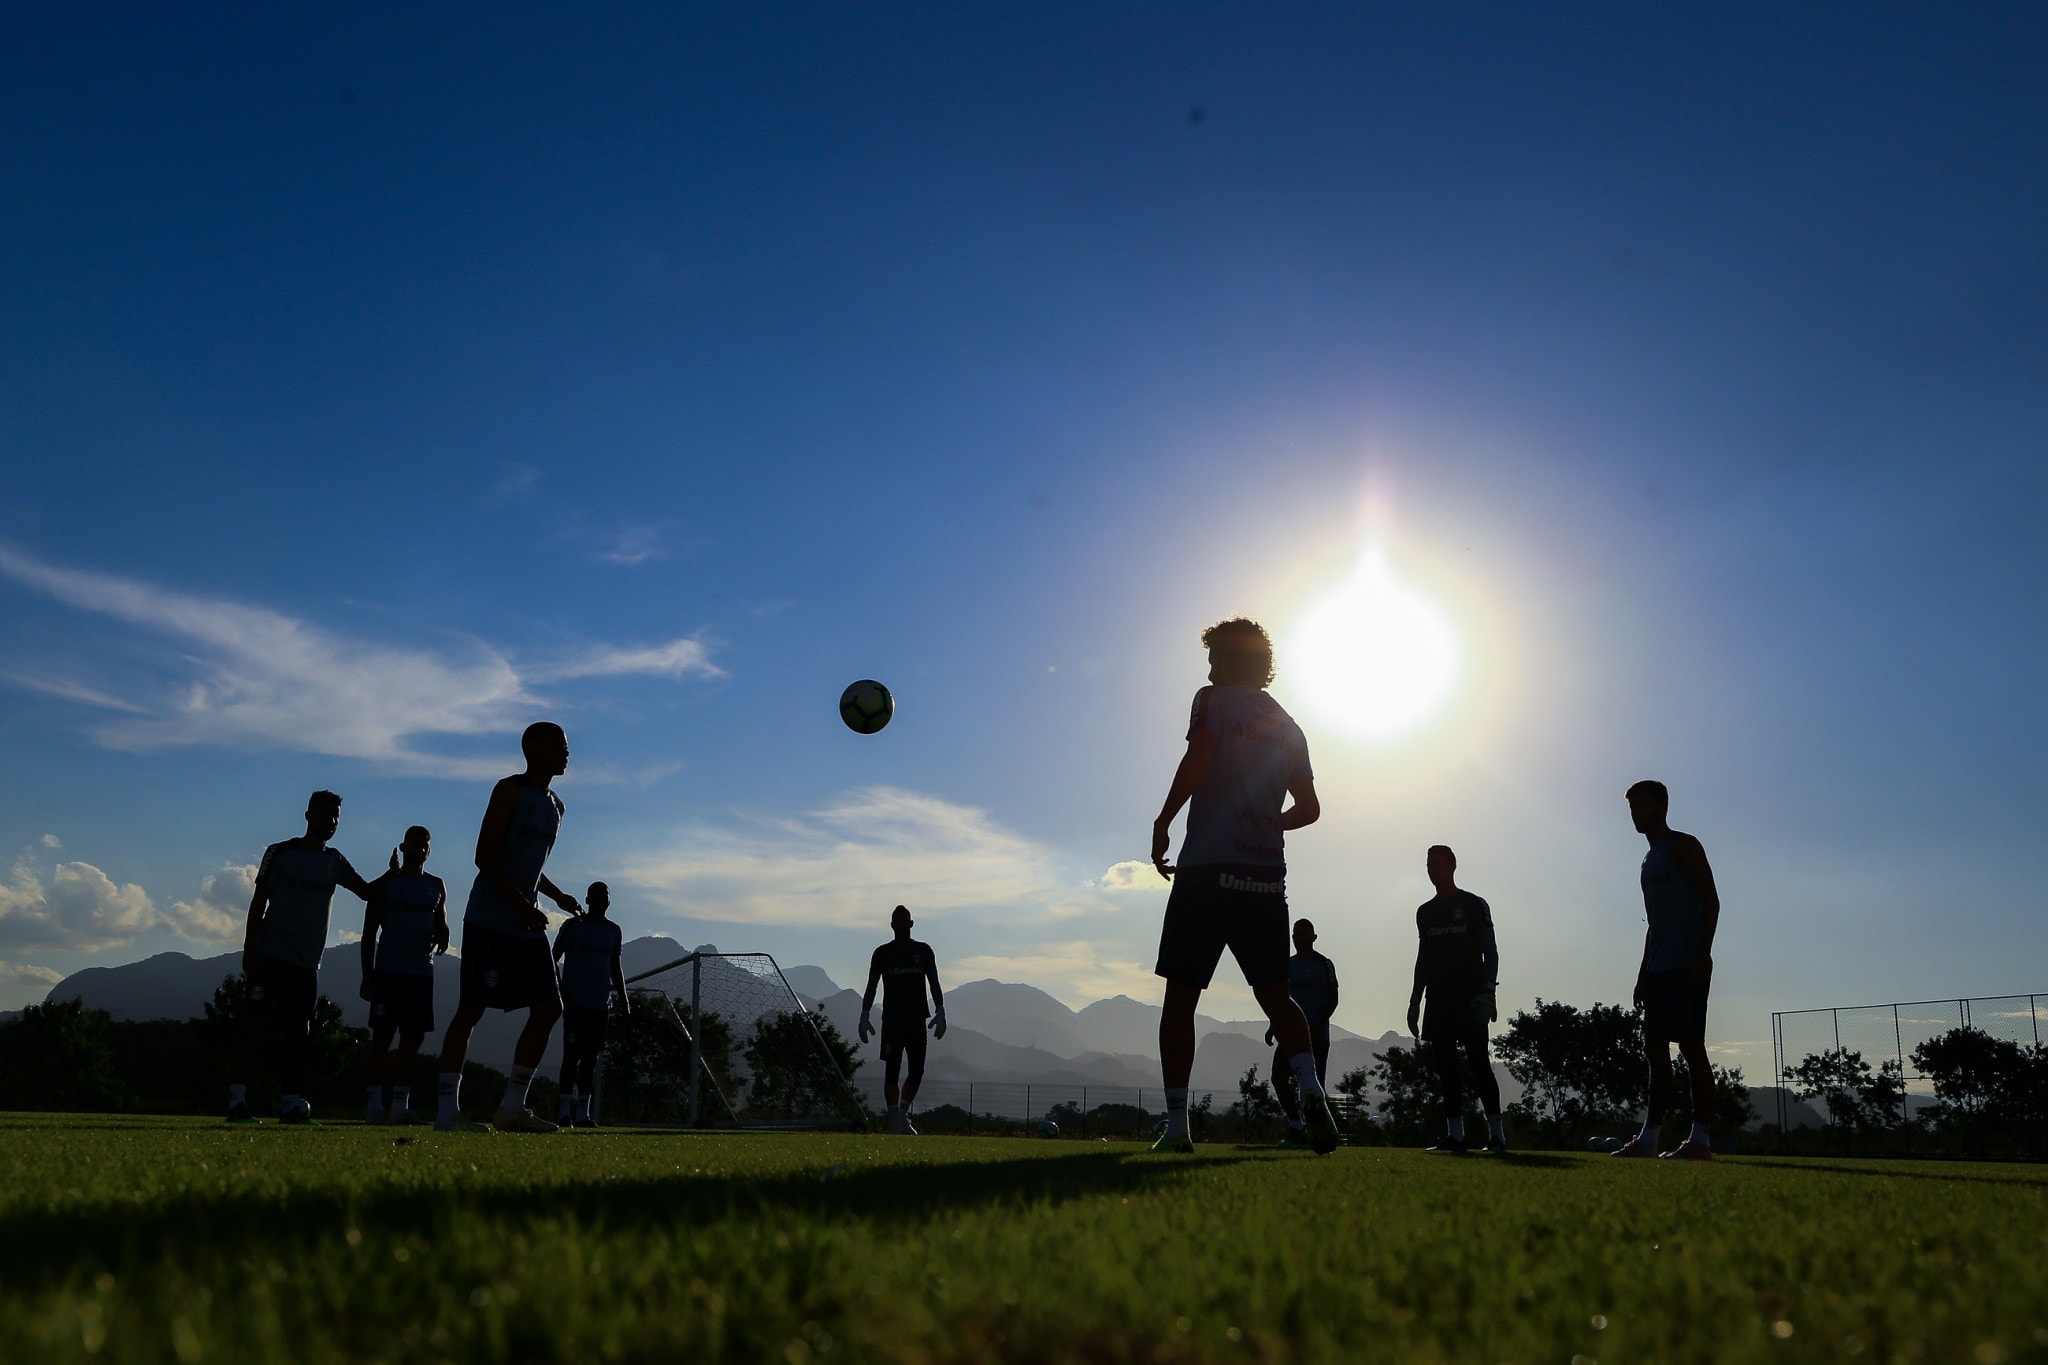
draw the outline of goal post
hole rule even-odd
[[[866,1128],[869,1115],[820,1022],[791,988],[772,955],[765,953],[720,953],[707,948],[627,979],[630,1027],[616,1028],[606,1050],[605,1069],[614,1102],[608,1107],[627,1122],[668,1126],[766,1128]]]

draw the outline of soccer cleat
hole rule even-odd
[[[587,1115],[572,1120],[572,1126],[581,1129],[594,1129],[598,1127],[597,1121]]]
[[[1487,1153],[1497,1155],[1507,1155],[1508,1148],[1503,1136],[1490,1136],[1483,1149]]]
[[[1644,1141],[1640,1134],[1610,1152],[1612,1158],[1653,1158],[1657,1156],[1654,1144]]]
[[[1305,1131],[1291,1131],[1274,1144],[1274,1150],[1310,1150],[1311,1146]]]
[[[1340,1141],[1339,1133],[1325,1095],[1320,1092],[1306,1092],[1300,1097],[1310,1148],[1319,1155],[1327,1155],[1336,1149]]]
[[[391,1112],[386,1121],[389,1125],[400,1126],[422,1126],[430,1124],[431,1120],[419,1113],[408,1108]]]
[[[321,1126],[312,1117],[310,1106],[301,1106],[282,1111],[279,1116],[278,1122],[283,1125],[294,1126]]]
[[[381,1108],[367,1111],[365,1118],[366,1125],[383,1125],[395,1121],[387,1116],[386,1111]]]
[[[435,1131],[450,1132],[486,1133],[492,1131],[491,1126],[460,1116],[447,1120],[438,1120],[433,1124]]]
[[[1446,1135],[1424,1150],[1433,1153],[1451,1154],[1461,1156],[1467,1155],[1470,1150],[1465,1140]]]
[[[1662,1154],[1662,1159],[1686,1161],[1705,1161],[1712,1159],[1712,1153],[1709,1147],[1695,1144],[1688,1138],[1673,1150]]]
[[[1159,1137],[1147,1150],[1151,1153],[1194,1155],[1194,1146],[1191,1136],[1187,1134],[1172,1135],[1168,1134]]]
[[[541,1118],[525,1107],[515,1111],[502,1111],[494,1117],[493,1126],[498,1132],[516,1132],[544,1134],[558,1132],[558,1125]]]
[[[900,1131],[902,1135],[907,1135],[914,1136],[919,1135],[918,1131],[915,1127],[907,1114],[903,1117]]]
[[[225,1115],[225,1122],[229,1124],[246,1125],[260,1125],[261,1119],[253,1114],[246,1102],[232,1104]]]

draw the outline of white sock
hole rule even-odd
[[[1187,1136],[1189,1132],[1188,1089],[1184,1088],[1166,1088],[1167,1120],[1167,1137]]]
[[[439,1072],[439,1088],[437,1122],[451,1123],[459,1119],[459,1094],[462,1072]]]
[[[410,1110],[410,1086],[394,1086],[392,1092],[392,1100],[389,1111],[394,1115],[409,1114]]]
[[[1286,1120],[1287,1127],[1290,1133],[1298,1134],[1305,1131],[1305,1123],[1303,1119],[1297,1118],[1290,1118]]]
[[[500,1107],[500,1113],[515,1113],[526,1107],[530,1086],[536,1070],[534,1066],[523,1066],[515,1064],[511,1069],[506,1088]]]
[[[280,1100],[280,1114],[295,1112],[306,1104],[298,1094],[283,1094]]]
[[[1636,1140],[1640,1144],[1655,1148],[1659,1141],[1661,1125],[1645,1121]]]
[[[1496,1141],[1504,1141],[1503,1115],[1496,1113],[1487,1116],[1487,1122],[1491,1138]]]
[[[230,1096],[229,1100],[230,1108],[240,1105],[245,1105],[247,1088],[246,1084],[230,1084],[229,1088]]]
[[[571,1119],[575,1116],[577,1101],[576,1092],[572,1089],[559,1093],[558,1104],[558,1121]]]
[[[1691,1143],[1705,1150],[1711,1150],[1710,1132],[1706,1125],[1698,1123],[1693,1123],[1690,1138]]]
[[[579,1122],[589,1121],[591,1099],[590,1095],[578,1094],[572,1117]]]
[[[1447,1120],[1447,1135],[1451,1140],[1462,1142],[1465,1136],[1465,1127],[1462,1115],[1452,1115]]]
[[[381,1114],[384,1110],[383,1099],[383,1087],[379,1085],[371,1085],[367,1087],[367,1111],[369,1115],[374,1116]]]
[[[1304,1101],[1312,1094],[1320,1096],[1323,1092],[1322,1082],[1316,1071],[1313,1053],[1305,1052],[1293,1057],[1290,1063],[1294,1071],[1301,1095]]]

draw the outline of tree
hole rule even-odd
[[[1433,1068],[1427,1064],[1419,1049],[1392,1048],[1374,1055],[1375,1064],[1366,1071],[1367,1078],[1380,1095],[1375,1110],[1391,1142],[1412,1143],[1421,1140],[1430,1130],[1430,1121],[1436,1107],[1437,1084]]]
[[[1795,1098],[1808,1101],[1820,1100],[1829,1117],[1831,1131],[1847,1140],[1863,1134],[1881,1133],[1897,1126],[1902,1118],[1903,1082],[1897,1060],[1885,1060],[1875,1072],[1858,1051],[1838,1047],[1804,1057],[1798,1064],[1785,1068],[1783,1079],[1793,1084]]]
[[[1546,1130],[1553,1139],[1570,1142],[1592,1126],[1616,1123],[1644,1107],[1646,1084],[1646,1066],[1640,1019],[1634,1011],[1597,1002],[1588,1009],[1538,998],[1534,1012],[1518,1011],[1494,1042],[1494,1049],[1524,1092],[1508,1110],[1519,1119]]]
[[[853,1073],[862,1062],[829,1020],[797,1011],[780,1011],[757,1018],[743,1054],[752,1079],[747,1100],[748,1110],[762,1116],[790,1117],[822,1109],[834,1109],[844,1104]],[[821,1055],[817,1043],[822,1039],[826,1051]]]
[[[1246,1139],[1252,1140],[1268,1132],[1281,1115],[1282,1109],[1270,1085],[1259,1077],[1258,1067],[1253,1064],[1239,1080],[1239,1100],[1225,1112],[1237,1120]]]
[[[1383,1136],[1378,1125],[1372,1118],[1371,1105],[1372,1078],[1369,1068],[1359,1066],[1344,1074],[1339,1080],[1335,1088],[1339,1101],[1337,1108],[1353,1139],[1376,1139]]]
[[[2030,1115],[2035,1066],[2041,1065],[2038,1044],[2031,1052],[2010,1040],[1996,1038],[1972,1026],[1964,1026],[1919,1044],[1912,1055],[1917,1069],[1932,1081],[1937,1101],[1936,1118],[1952,1124],[1974,1126],[1989,1122],[2025,1121]]]
[[[687,1121],[690,1078],[690,1031],[697,1033],[702,1063],[723,1094],[732,1095],[736,1087],[732,1072],[733,1036],[729,1025],[716,1011],[705,1011],[701,1027],[695,1027],[688,1005],[672,1007],[667,995],[635,989],[628,992],[629,1011],[611,1021],[604,1054],[605,1112],[613,1118],[642,1123],[681,1123]],[[699,1091],[699,1116],[719,1119],[723,1104],[717,1096]]]
[[[115,1074],[114,1057],[106,1039],[112,1018],[106,1010],[89,1010],[77,998],[25,1007],[20,1017],[0,1025],[0,1071],[11,1106],[35,1110],[78,1111],[109,1111],[125,1107],[133,1100]]]

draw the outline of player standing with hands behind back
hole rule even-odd
[[[1711,1158],[1710,1129],[1714,1084],[1704,1040],[1712,963],[1711,953],[1721,902],[1701,841],[1668,827],[1669,791],[1662,782],[1646,780],[1633,784],[1625,794],[1634,826],[1650,843],[1639,872],[1647,920],[1645,948],[1633,999],[1641,1012],[1649,1067],[1648,1113],[1640,1133],[1612,1155],[1631,1158],[1654,1156],[1674,1083],[1669,1044],[1676,1042],[1687,1065],[1692,1092],[1694,1122],[1689,1137],[1666,1156],[1689,1161]]]
[[[1498,1082],[1488,1058],[1487,1024],[1497,1017],[1498,947],[1487,901],[1455,885],[1456,856],[1448,846],[1434,845],[1426,853],[1426,871],[1438,894],[1417,910],[1418,950],[1407,1020],[1409,1031],[1427,1044],[1437,1071],[1447,1134],[1431,1151],[1465,1154],[1463,1068],[1469,1063],[1490,1132],[1486,1150],[1498,1154],[1506,1151]],[[1417,1020],[1427,990],[1427,1014]]]
[[[1232,618],[1206,629],[1201,638],[1210,655],[1210,682],[1195,695],[1186,748],[1153,829],[1152,860],[1162,876],[1172,881],[1155,973],[1167,981],[1159,1038],[1167,1106],[1167,1130],[1151,1150],[1191,1153],[1187,1089],[1195,1053],[1194,1010],[1226,946],[1231,950],[1264,1011],[1295,1076],[1310,1145],[1319,1155],[1334,1151],[1339,1139],[1316,1066],[1308,1021],[1289,993],[1288,917],[1285,893],[1284,833],[1314,823],[1320,813],[1304,734],[1266,690],[1273,678],[1272,645],[1263,627],[1247,618]],[[1191,807],[1178,869],[1167,861],[1171,823],[1183,805]]]
[[[433,956],[446,952],[450,942],[443,881],[423,869],[431,850],[431,833],[418,824],[407,829],[400,850],[394,850],[393,867],[376,885],[366,913],[361,943],[362,981],[358,994],[370,1004],[371,1037],[366,1065],[368,1123],[387,1122],[384,1095],[388,1073],[392,1095],[388,1122],[411,1124],[410,1093],[415,1058],[424,1036],[434,1030]],[[400,1040],[395,1059],[389,1052],[394,1032]]]
[[[553,953],[560,966],[560,982],[564,1005],[563,1056],[560,1077],[558,1123],[586,1128],[596,1126],[590,1110],[597,1062],[606,1044],[609,997],[616,993],[622,1015],[631,1010],[622,970],[622,929],[608,917],[609,889],[602,881],[590,883],[585,896],[586,913],[565,922],[557,933]]]
[[[881,1030],[881,1051],[885,1066],[884,1096],[888,1107],[888,1131],[894,1134],[917,1135],[908,1118],[908,1107],[917,1094],[924,1070],[926,1053],[927,984],[933,1009],[931,1028],[934,1037],[943,1038],[947,1025],[934,954],[930,946],[909,937],[914,921],[906,906],[898,905],[891,914],[892,940],[877,948],[873,954],[858,1027],[859,1039],[864,1045],[875,1032],[870,1018],[878,983],[883,983],[883,1022]],[[908,1072],[899,1089],[899,1070],[907,1055]]]

